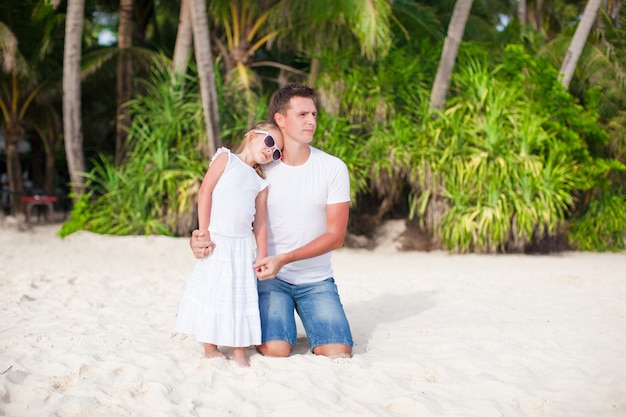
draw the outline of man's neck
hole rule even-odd
[[[282,162],[287,165],[294,166],[298,166],[304,164],[309,158],[311,151],[309,144],[296,143],[291,146],[286,146],[283,150],[283,157]]]

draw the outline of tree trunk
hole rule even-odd
[[[472,6],[473,0],[457,0],[449,26],[433,87],[431,92],[430,103],[431,109],[441,109],[444,107],[452,73],[458,51]]]
[[[43,131],[40,135],[45,148],[45,176],[43,188],[46,195],[55,195],[56,155],[61,141],[60,130],[61,121],[57,112],[52,109],[49,113],[45,134]]]
[[[619,27],[621,8],[621,0],[614,0],[610,2],[610,7],[608,8],[608,12],[611,17],[613,20],[615,26]]]
[[[591,29],[595,20],[598,9],[601,3],[601,0],[590,0],[586,6],[580,22],[577,28],[568,50],[563,61],[560,71],[562,75],[562,83],[566,88],[569,87],[576,66],[582,52]]]
[[[45,158],[45,178],[43,186],[44,194],[47,195],[56,195],[55,184],[56,167],[55,164],[56,158],[54,154],[46,153]]]
[[[539,1],[532,1],[529,9],[527,6],[527,21],[535,31],[543,34],[547,33],[543,26],[544,20],[548,13],[548,4],[546,4],[545,0]]]
[[[173,55],[172,70],[175,78],[173,81],[183,75],[186,71],[190,57],[191,57],[193,38],[191,15],[189,0],[182,0],[181,5],[178,29]]]
[[[217,149],[221,144],[220,129],[217,98],[217,92],[215,82],[215,78],[207,15],[205,0],[190,0],[193,34],[194,50],[199,74],[201,91],[207,134],[207,147],[204,151],[206,156],[214,154]]]
[[[118,47],[120,50],[118,57],[116,79],[117,101],[116,134],[116,146],[115,161],[117,166],[121,165],[125,159],[127,149],[126,144],[130,122],[127,108],[124,105],[130,100],[132,95],[132,78],[133,74],[132,65],[132,58],[128,50],[132,45],[133,27],[133,6],[134,0],[121,0],[120,4],[118,34]]]
[[[13,216],[22,209],[21,198],[24,193],[21,168],[19,156],[18,144],[24,133],[23,125],[15,120],[9,120],[3,129],[3,133],[5,138],[5,147],[7,167],[7,174],[10,192],[9,202]]]
[[[525,33],[526,29],[527,11],[527,7],[526,0],[519,0],[517,10],[517,16],[520,23],[520,28],[522,32],[522,34]]]
[[[85,169],[83,150],[83,138],[81,118],[81,96],[80,73],[82,31],[84,11],[84,0],[69,0],[67,10],[64,50],[63,73],[63,119],[65,146],[72,191],[77,195],[83,194],[85,180],[83,176]]]

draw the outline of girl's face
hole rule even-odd
[[[281,159],[282,156],[283,140],[280,130],[276,127],[273,126],[265,129],[256,129],[251,131],[253,137],[250,145],[253,157],[256,163],[261,164],[266,164]]]

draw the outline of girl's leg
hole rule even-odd
[[[225,358],[224,354],[218,350],[217,345],[212,344],[208,343],[204,343],[204,356],[207,358]]]
[[[245,349],[246,348],[240,347],[234,347],[233,350],[233,359],[239,366],[244,367],[249,367],[250,365]]]

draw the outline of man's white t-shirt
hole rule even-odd
[[[347,167],[343,161],[318,149],[311,147],[310,157],[304,165],[290,166],[279,161],[263,167],[269,184],[267,205],[268,221],[268,255],[274,255],[289,252],[310,242],[326,231],[326,205],[350,201],[350,185]],[[278,278],[295,285],[322,281],[333,276],[330,251],[322,255],[286,264],[277,274]]]

